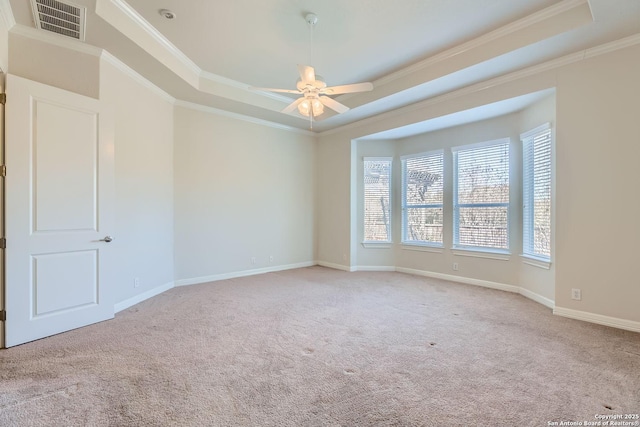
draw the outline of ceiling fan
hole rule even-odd
[[[333,95],[371,91],[373,88],[373,83],[367,82],[328,87],[322,77],[316,74],[313,67],[299,64],[298,69],[300,76],[297,83],[296,90],[251,87],[250,90],[297,94],[301,96],[282,110],[283,113],[292,113],[297,109],[300,114],[311,119],[310,121],[322,114],[325,106],[339,113],[344,113],[350,108],[328,96]],[[305,16],[306,21],[310,26],[312,40],[313,28],[318,20],[316,14],[310,13]]]

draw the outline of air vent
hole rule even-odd
[[[86,8],[71,3],[54,0],[31,0],[33,14],[37,28],[73,38],[81,41],[85,41],[85,24]]]

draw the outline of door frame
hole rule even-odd
[[[0,244],[0,312],[6,313],[5,298],[5,285],[6,281],[5,276],[6,267],[5,254],[5,249]],[[5,177],[3,172],[0,176],[0,237],[4,239],[6,235],[5,230]],[[4,103],[0,103],[0,165],[4,172],[5,158],[5,107]],[[5,348],[5,326],[6,322],[0,316],[0,348]],[[0,68],[0,93],[5,94],[6,73]]]

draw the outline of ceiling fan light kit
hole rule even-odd
[[[349,93],[371,91],[373,88],[373,84],[368,82],[328,87],[323,78],[315,73],[315,69],[311,66],[298,64],[298,69],[300,76],[296,85],[297,90],[283,89],[263,88],[251,87],[250,90],[266,91],[282,93],[292,93],[302,96],[294,101],[282,110],[283,113],[289,114],[297,112],[301,115],[309,118],[311,122],[317,117],[324,113],[325,106],[338,113],[343,113],[349,110],[348,107],[328,96]],[[317,24],[318,20],[317,16],[312,13],[305,14],[305,20],[309,25],[311,33],[313,35],[313,27]]]

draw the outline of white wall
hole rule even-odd
[[[252,270],[275,269],[298,265],[314,264],[315,204],[315,137],[269,127],[190,108],[175,107],[175,249],[176,277],[178,284],[201,282]],[[255,264],[250,261],[255,256]]]
[[[174,242],[173,217],[173,106],[171,102],[150,90],[107,61],[102,60],[100,70],[100,100],[112,108],[115,114],[115,126],[116,228],[112,245],[116,246],[117,262],[115,301],[121,302],[161,286],[171,286],[174,280],[173,253]],[[134,278],[139,278],[139,287],[134,287]]]

